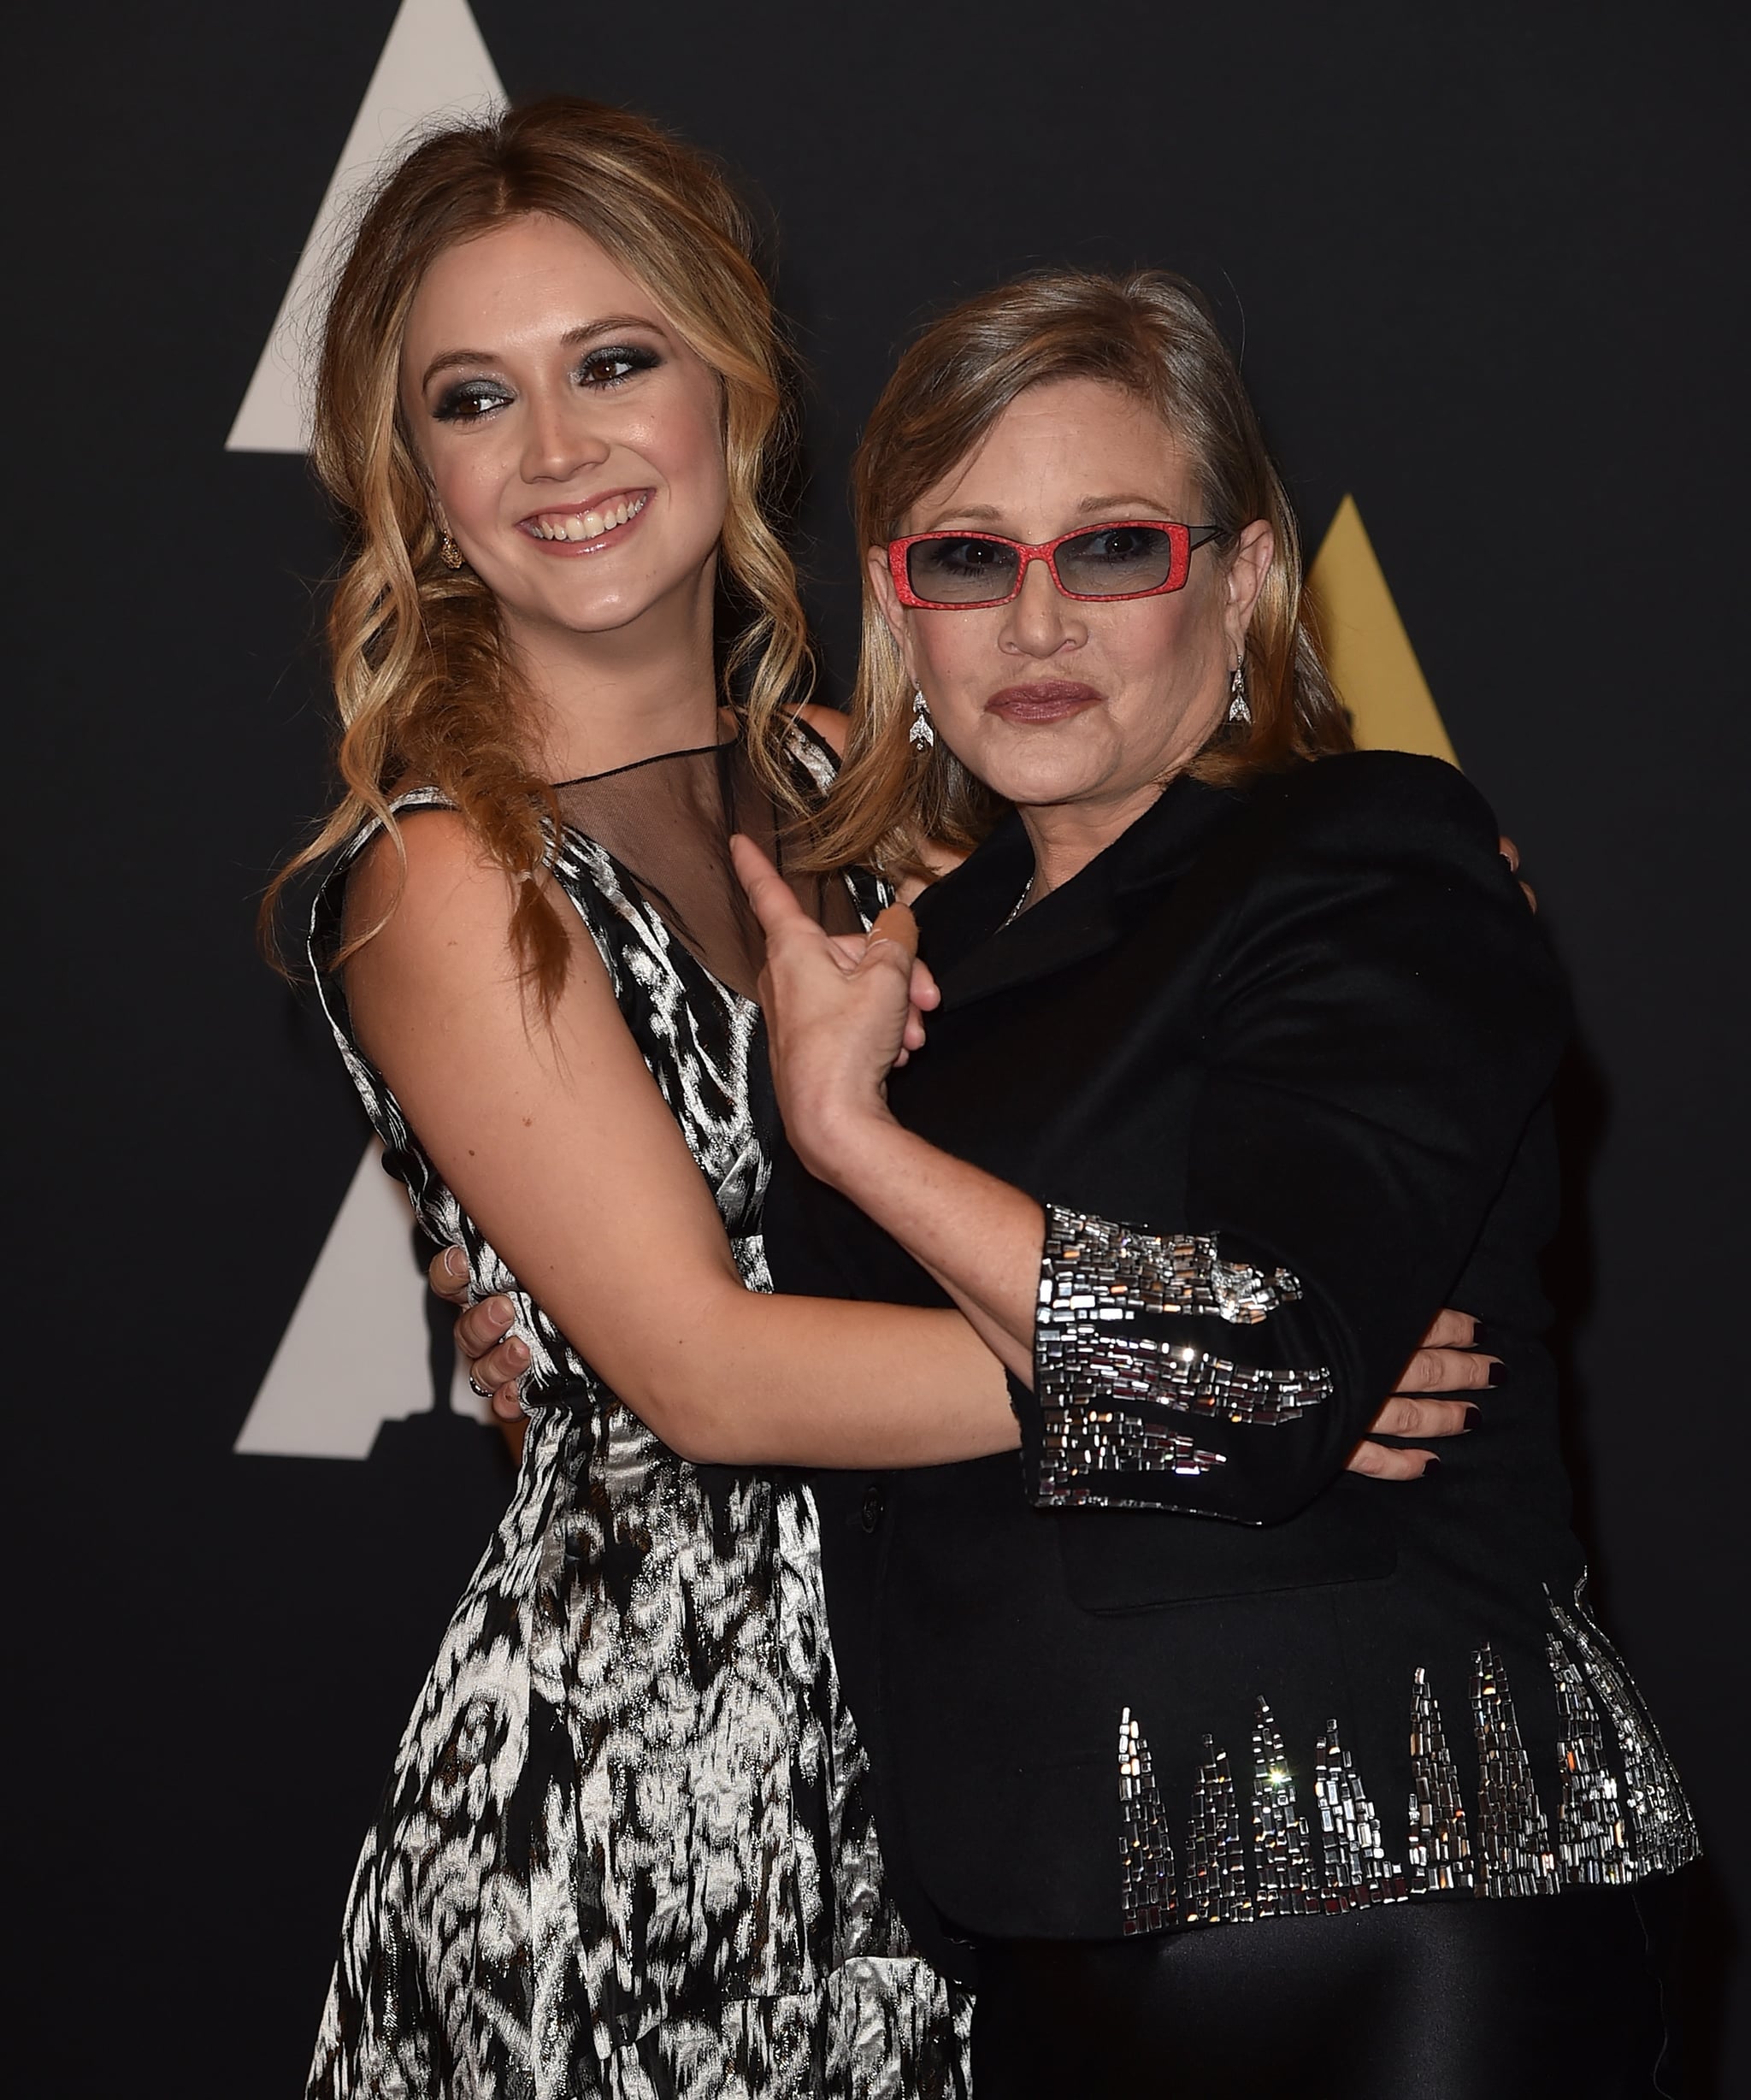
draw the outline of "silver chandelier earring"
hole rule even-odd
[[[927,752],[935,742],[935,733],[930,719],[926,699],[920,687],[915,690],[909,740],[914,750]]]
[[[1253,714],[1247,697],[1244,651],[1237,659],[1231,675],[1227,718],[1229,723],[1244,724],[1252,723]]]

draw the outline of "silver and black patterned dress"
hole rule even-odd
[[[468,1253],[474,1294],[510,1293],[533,1356],[527,1439],[516,1494],[457,1608],[404,1737],[380,1811],[359,1859],[308,2091],[313,2100],[762,2100],[778,2096],[948,2096],[963,2089],[965,2008],[911,1950],[884,1886],[859,1749],[828,1645],[814,1501],[800,1483],[693,1466],[627,1412],[516,1281],[437,1174],[392,1095],[351,1038],[338,981],[321,974],[337,929],[345,872],[367,830],[325,882],[312,924],[312,953],[339,1048],[424,1228]],[[759,1230],[774,1118],[747,925],[724,851],[731,828],[770,835],[770,811],[738,745],[673,755],[563,788],[553,873],[599,949],[622,1015],[714,1195],[748,1288],[770,1288]],[[824,923],[855,926],[879,901],[872,885],[817,884]],[[831,756],[799,727],[791,757],[816,790],[831,776]],[[404,810],[439,802],[429,791],[402,798]]]

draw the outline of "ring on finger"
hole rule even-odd
[[[467,1374],[467,1382],[470,1389],[480,1400],[491,1402],[494,1396],[492,1391],[480,1383],[474,1370],[471,1366]]]

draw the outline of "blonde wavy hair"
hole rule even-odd
[[[475,575],[444,566],[431,491],[400,406],[400,357],[408,317],[426,270],[444,251],[522,215],[543,214],[581,229],[646,288],[720,381],[729,496],[719,552],[723,595],[740,621],[722,650],[723,692],[742,717],[753,762],[787,814],[799,801],[781,755],[783,725],[811,683],[812,659],[793,567],[771,519],[793,466],[795,431],[787,362],[746,212],[717,168],[639,115],[581,99],[555,97],[427,135],[385,178],[364,210],[327,302],[316,381],[313,457],[318,476],[345,518],[352,542],[333,591],[326,631],[341,731],[336,757],[343,791],[315,837],[274,878],[262,908],[270,948],[276,904],[287,881],[333,852],[374,817],[406,859],[388,797],[406,779],[440,788],[516,889],[511,936],[527,978],[547,1006],[563,984],[569,952],[566,925],[542,880],[556,810],[551,788],[529,770],[528,700],[507,654],[496,599]],[[349,940],[336,965],[380,929],[382,921]]]
[[[1253,611],[1245,650],[1251,723],[1222,725],[1188,769],[1204,781],[1225,782],[1353,746],[1347,719],[1334,693],[1302,589],[1302,563],[1294,515],[1233,358],[1200,293],[1186,280],[1158,270],[1123,276],[1056,269],[1010,282],[964,302],[926,327],[904,355],[869,420],[853,464],[854,509],[859,549],[885,549],[917,499],[962,463],[1016,397],[1032,386],[1075,377],[1116,385],[1153,406],[1195,464],[1203,522],[1223,528],[1217,559],[1244,526],[1263,517],[1271,525],[1276,551]],[[867,572],[864,589],[861,658],[852,705],[846,761],[813,828],[814,856],[822,864],[863,863],[897,874],[925,872],[924,848],[930,842],[964,853],[985,837],[1003,806],[938,740],[922,757],[909,742],[913,688]]]

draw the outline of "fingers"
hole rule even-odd
[[[1521,863],[1521,858],[1514,841],[1504,835],[1498,838],[1498,851],[1511,871],[1518,875]],[[1518,883],[1525,897],[1530,909],[1536,914],[1538,908],[1536,893],[1530,885],[1523,879]]]
[[[513,1336],[470,1365],[470,1375],[475,1385],[492,1396],[494,1413],[504,1418],[520,1412],[519,1377],[529,1368],[529,1353],[526,1343]]]
[[[455,1323],[455,1338],[460,1352],[472,1363],[476,1363],[498,1344],[513,1324],[516,1311],[509,1297],[498,1294],[465,1309]]]
[[[1383,1480],[1406,1481],[1418,1479],[1440,1462],[1431,1451],[1402,1450],[1364,1442],[1352,1455],[1346,1469],[1353,1472]]]
[[[769,940],[799,922],[812,925],[799,902],[768,857],[746,836],[736,833],[730,840],[730,851],[735,871]]]
[[[1475,1402],[1395,1395],[1386,1402],[1370,1427],[1374,1434],[1411,1438],[1440,1438],[1466,1434],[1481,1418],[1481,1411]]]
[[[465,1303],[469,1283],[468,1259],[460,1248],[451,1247],[440,1250],[428,1265],[428,1285],[434,1294],[448,1302],[459,1305]]]
[[[1467,1392],[1489,1389],[1505,1382],[1500,1360],[1488,1354],[1447,1348],[1424,1348],[1418,1350],[1405,1368],[1395,1389],[1399,1393],[1432,1393]]]
[[[1452,1308],[1442,1308],[1421,1339],[1421,1347],[1426,1348],[1464,1348],[1474,1346],[1477,1323],[1472,1316]]]

